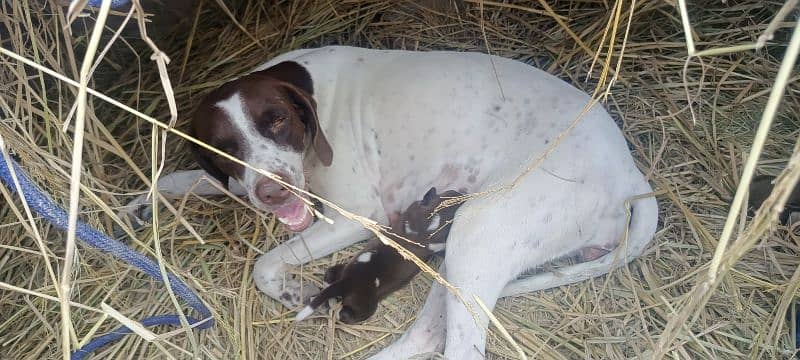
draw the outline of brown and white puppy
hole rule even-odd
[[[313,313],[317,308],[332,298],[341,298],[342,308],[339,313],[339,321],[350,324],[364,321],[374,314],[380,301],[409,283],[420,270],[414,263],[403,258],[395,249],[374,239],[368,247],[355,256],[349,263],[335,265],[326,270],[325,281],[330,285],[314,298],[309,305],[296,315],[296,321],[302,320]],[[408,208],[392,226],[393,233],[420,244],[411,244],[396,237],[395,241],[425,262],[433,254],[444,250],[451,223],[460,204],[453,205],[434,212],[443,200],[461,195],[462,193],[452,190],[437,195],[436,188],[431,188],[422,199],[411,204]]]

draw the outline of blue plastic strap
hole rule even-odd
[[[111,238],[79,220],[76,235],[87,244],[118,259],[139,269],[146,274],[157,280],[162,282],[162,276],[158,264],[151,259],[135,251],[124,244]],[[10,159],[12,165],[24,197],[30,208],[56,227],[62,230],[67,230],[68,214],[35,185],[30,180],[14,160]],[[214,322],[210,311],[196,294],[181,280],[172,273],[166,273],[174,293],[185,301],[207,321],[197,326],[196,329],[206,329],[213,326]],[[81,349],[76,350],[72,355],[72,360],[80,360],[93,351],[112,341],[114,341],[131,332],[128,328],[123,326],[111,333],[98,337],[87,344]],[[179,315],[164,315],[147,318],[141,322],[146,326],[167,325],[180,326]],[[0,179],[12,192],[16,192],[15,184],[7,162],[0,156]],[[198,323],[197,319],[186,317],[189,324]]]
[[[117,8],[121,7],[130,3],[130,0],[111,0],[111,8]],[[100,7],[103,1],[104,0],[89,0],[87,4],[88,6],[95,7],[95,8]]]

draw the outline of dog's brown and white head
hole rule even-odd
[[[192,121],[192,136],[255,167],[278,175],[286,182],[298,188],[305,189],[306,182],[303,163],[304,156],[310,147],[324,166],[331,165],[333,155],[332,150],[320,126],[313,95],[314,91],[311,76],[302,65],[288,61],[226,83],[205,97],[195,112]],[[200,147],[196,145],[194,151],[198,163],[207,172],[227,186],[229,177],[237,179],[247,191],[250,201],[259,208],[271,212],[292,231],[302,231],[310,225],[312,218],[303,201],[276,182],[254,171]]]

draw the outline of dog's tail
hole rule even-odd
[[[606,274],[615,268],[626,264],[640,256],[655,234],[658,222],[658,205],[654,195],[630,200],[631,207],[625,206],[631,211],[630,222],[628,228],[627,241],[620,244],[612,251],[594,260],[584,262],[558,269],[558,276],[552,272],[543,272],[509,282],[502,291],[501,297],[512,296],[535,291],[563,286]]]
[[[295,321],[299,321],[303,320],[312,314],[317,308],[330,299],[344,295],[345,291],[344,281],[337,281],[324,289],[317,295],[312,298],[311,302],[296,315]]]

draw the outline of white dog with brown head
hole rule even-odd
[[[292,185],[309,190],[349,210],[385,224],[430,187],[464,189],[475,193],[515,182],[515,186],[467,201],[452,224],[442,271],[448,281],[461,290],[470,304],[477,295],[491,309],[499,297],[563,285],[601,275],[641,254],[656,230],[658,209],[653,197],[632,201],[633,214],[628,225],[624,201],[652,190],[635,164],[620,130],[602,106],[593,106],[539,167],[517,180],[528,164],[543,154],[583,111],[591,99],[584,93],[557,78],[521,62],[478,53],[390,51],[336,46],[287,52],[267,62],[252,73],[231,81],[209,94],[194,113],[192,133],[201,140],[259,168],[277,174]],[[302,202],[272,180],[204,150],[196,150],[202,169],[171,174],[160,181],[160,191],[178,195],[206,174],[230,184],[233,191],[247,196],[254,205],[273,214],[298,235],[263,255],[254,266],[254,282],[262,292],[290,307],[299,309],[305,299],[317,292],[286,273],[289,268],[319,258],[371,236],[361,225],[330,210],[325,212],[335,223],[314,222]],[[482,358],[489,318],[480,314],[477,324],[465,306],[436,284],[415,323],[400,340],[374,357],[396,359],[443,348],[449,359]],[[614,249],[594,259],[560,270],[560,277],[548,272],[517,280],[518,274],[556,258],[577,253],[596,254],[592,249]],[[630,225],[625,246],[617,246],[625,231]],[[212,186],[199,188],[200,194],[214,194]]]

